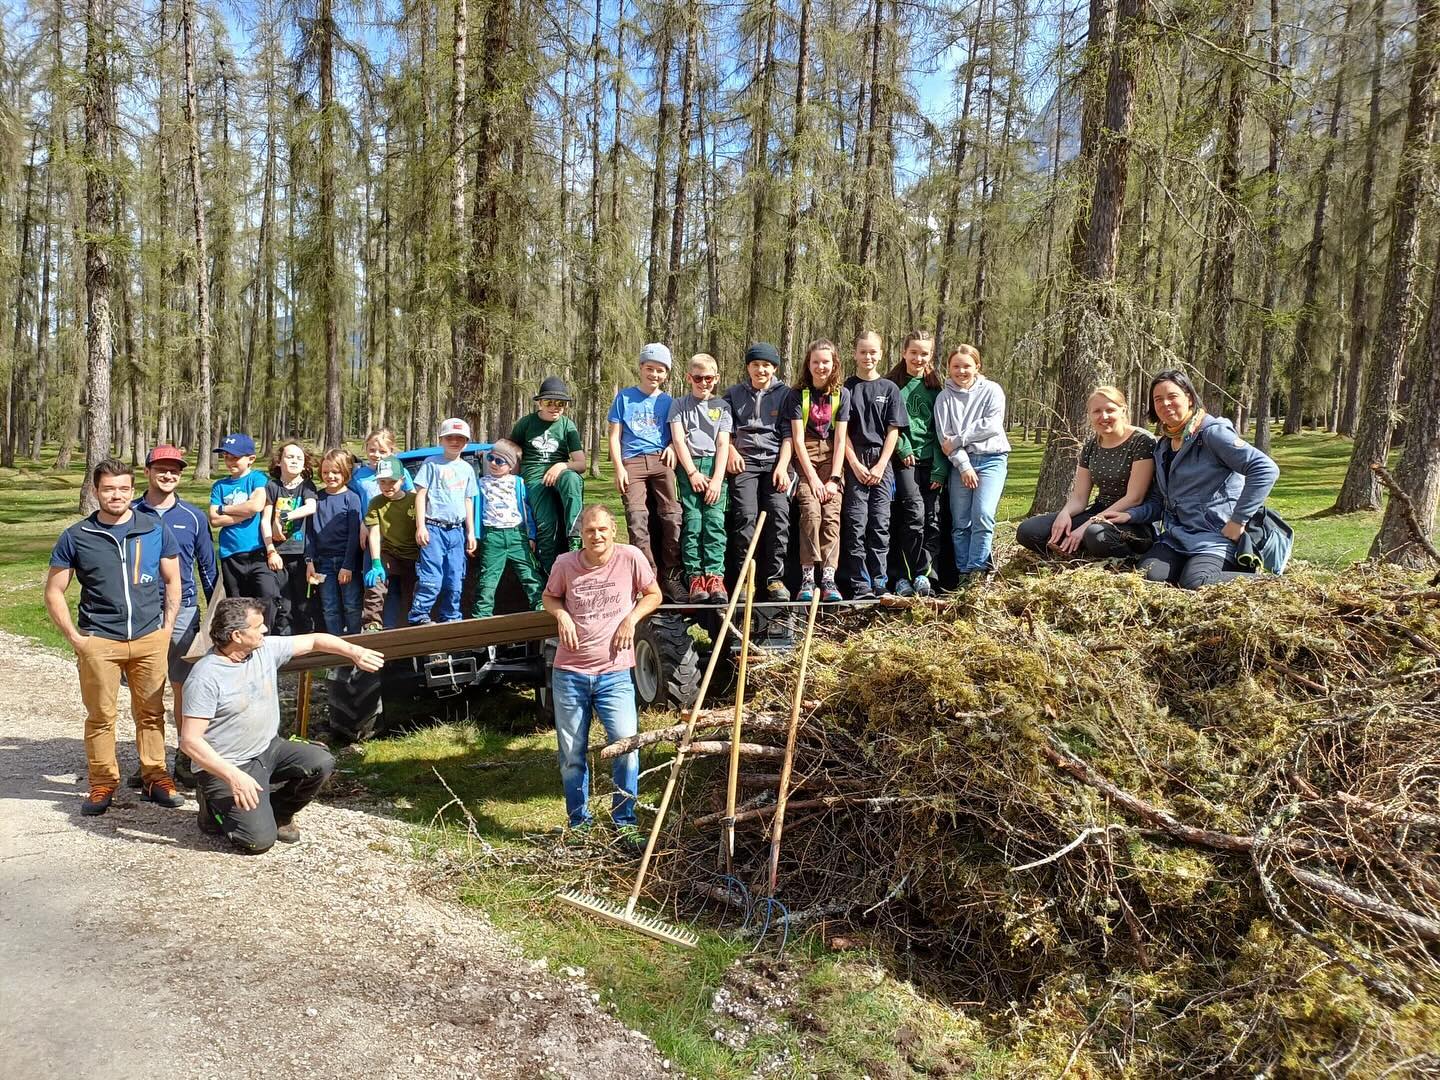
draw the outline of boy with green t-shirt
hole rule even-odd
[[[379,495],[369,503],[364,519],[370,563],[364,577],[364,607],[362,626],[365,631],[403,626],[412,603],[417,580],[416,504],[414,491],[405,491],[402,486],[407,476],[400,458],[388,456],[379,459],[374,466],[374,478],[378,483]]]
[[[556,375],[544,379],[535,398],[536,411],[519,419],[509,437],[522,448],[521,474],[537,529],[537,558],[543,575],[548,576],[558,554],[571,548],[583,503],[583,474],[586,467],[586,458],[577,427],[564,413],[573,400],[564,381]]]

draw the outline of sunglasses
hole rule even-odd
[[[495,454],[487,454],[487,461],[493,465],[510,465],[511,463],[509,459]]]
[[[537,404],[544,407],[563,409],[570,402],[556,399],[540,399]]]
[[[691,373],[688,378],[693,382],[702,383],[711,383],[717,380],[718,376],[713,374],[709,375],[695,374]]]

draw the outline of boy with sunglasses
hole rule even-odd
[[[524,481],[536,526],[538,562],[543,575],[547,575],[561,550],[570,550],[578,536],[578,518],[583,505],[583,474],[586,468],[586,457],[577,427],[564,413],[573,400],[564,381],[556,375],[544,378],[535,399],[536,409],[516,422],[508,439],[522,450],[521,477]]]
[[[668,418],[676,457],[676,483],[682,507],[681,549],[684,569],[690,583],[689,600],[695,604],[729,602],[723,579],[726,549],[725,517],[728,503],[724,481],[733,421],[730,404],[715,394],[719,368],[713,356],[702,353],[693,355],[686,369],[692,392],[673,401]]]
[[[480,479],[476,515],[476,528],[480,549],[480,565],[471,618],[487,618],[493,614],[497,588],[507,566],[513,566],[533,610],[541,610],[544,584],[539,575],[534,556],[537,527],[527,499],[527,484],[514,473],[522,458],[521,448],[510,440],[500,439],[494,444],[486,455],[486,475]]]

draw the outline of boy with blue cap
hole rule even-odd
[[[467,556],[475,554],[477,544],[473,521],[478,488],[474,466],[461,456],[472,435],[465,419],[451,417],[442,422],[438,437],[444,453],[425,461],[415,478],[416,529],[415,538],[419,551],[416,589],[408,619],[411,625],[430,623],[432,608],[439,602],[438,621],[455,621],[461,618],[460,602],[466,574]]]
[[[227,475],[212,484],[209,511],[209,524],[218,530],[221,574],[226,595],[250,597],[264,603],[266,625],[274,626],[280,593],[280,580],[268,564],[262,536],[261,515],[266,505],[266,475],[252,468],[256,453],[255,443],[247,433],[231,433],[213,451],[222,455]]]

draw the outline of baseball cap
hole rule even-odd
[[[439,438],[455,435],[464,436],[468,441],[471,437],[471,431],[467,422],[463,418],[453,417],[444,420],[441,424],[439,430]]]
[[[645,345],[639,353],[638,363],[652,363],[664,367],[668,372],[672,367],[672,355],[667,346],[662,343],[651,343]]]
[[[239,457],[255,454],[255,443],[250,435],[242,433],[231,433],[225,437],[220,446],[216,448],[214,452],[228,454]]]
[[[154,447],[146,456],[145,463],[147,467],[151,466],[159,462],[172,462],[177,463],[183,467],[186,463],[183,452],[174,446],[166,444]]]
[[[392,455],[378,459],[375,468],[375,480],[403,480],[405,473],[404,466],[398,457]]]

